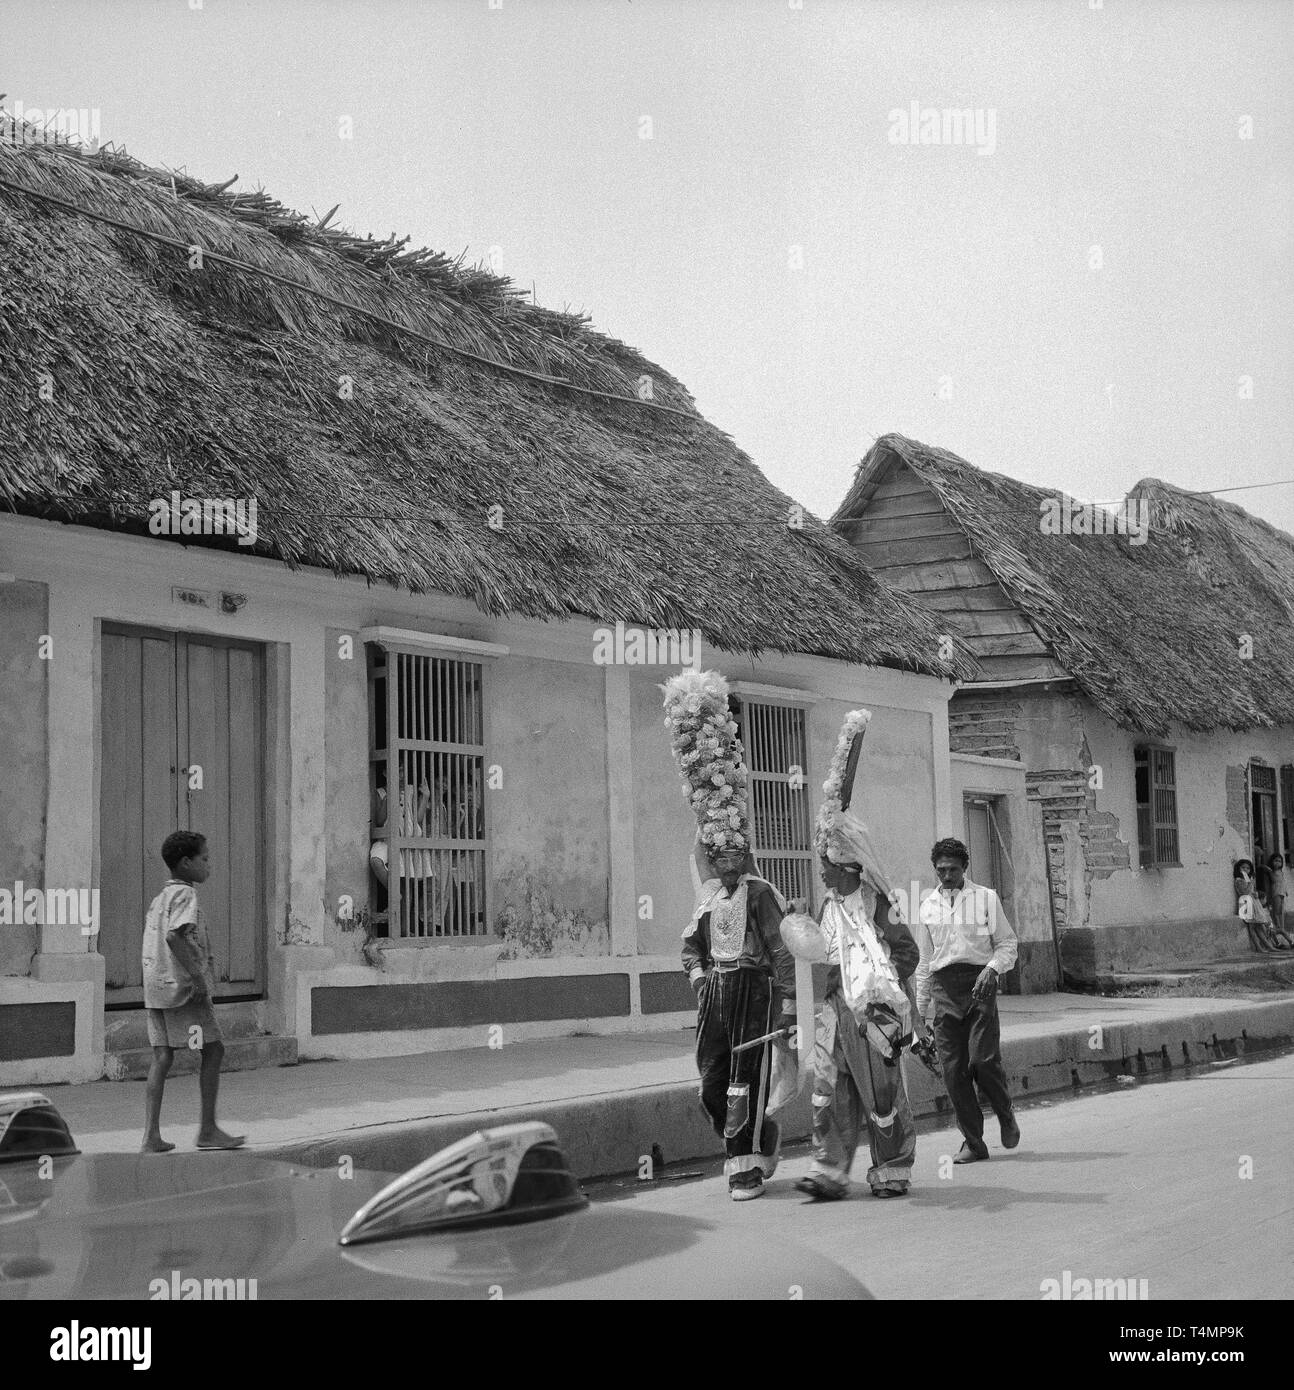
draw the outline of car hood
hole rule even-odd
[[[684,1216],[630,1209],[625,1203],[595,1205],[583,1212],[517,1226],[426,1234],[343,1249],[336,1243],[340,1230],[359,1207],[390,1181],[391,1175],[298,1167],[241,1153],[87,1156],[0,1167],[0,1299],[481,1298],[871,1298],[865,1287],[841,1268],[802,1246]]]

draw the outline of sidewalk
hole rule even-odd
[[[699,1110],[691,1030],[634,1035],[569,1037],[481,1049],[354,1061],[325,1061],[227,1074],[221,1079],[220,1118],[226,1129],[249,1134],[249,1151],[313,1166],[330,1166],[348,1154],[357,1167],[402,1171],[454,1140],[490,1124],[542,1118],[555,1127],[576,1173],[585,1178],[634,1171],[657,1144],[668,1163],[714,1155],[720,1147]],[[1294,995],[1255,999],[1181,998],[1124,999],[1056,994],[1001,998],[1004,1061],[1014,1095],[1065,1091],[1127,1073],[1133,1076],[1290,1043],[1294,1036]],[[42,1087],[62,1112],[85,1153],[134,1152],[142,1129],[143,1082],[103,1082]],[[197,1115],[197,1078],[191,1075],[168,1080],[162,1131],[185,1148],[192,1145]],[[947,1112],[941,1084],[913,1059],[904,1064],[917,1116]],[[810,1110],[806,1093],[783,1119],[788,1139],[808,1135]]]

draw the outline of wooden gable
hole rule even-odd
[[[983,667],[986,680],[1063,679],[1069,675],[1017,605],[1007,595],[936,494],[905,462],[891,454],[853,508],[854,516],[837,522],[837,528],[854,546],[863,560],[883,581],[905,592],[946,621],[950,632],[963,638]]]

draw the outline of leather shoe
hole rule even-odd
[[[1018,1124],[1013,1113],[1000,1120],[1000,1134],[1002,1146],[1008,1150],[1016,1148],[1019,1144],[1021,1135]]]
[[[971,1141],[967,1140],[962,1145],[953,1160],[954,1164],[964,1164],[987,1160],[989,1156],[988,1149],[982,1142],[972,1145]]]

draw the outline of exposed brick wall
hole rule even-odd
[[[1068,914],[1068,895],[1063,823],[1067,821],[1081,822],[1086,812],[1088,791],[1086,770],[1052,769],[1025,773],[1027,799],[1041,803],[1045,851],[1048,860],[1054,922],[1058,931],[1066,929]]]
[[[952,753],[998,758],[1021,761],[1015,737],[1015,722],[1023,712],[1018,701],[1000,697],[976,696],[967,698],[954,698],[949,707],[950,749]]]
[[[1226,794],[1226,815],[1228,826],[1239,834],[1243,842],[1247,844],[1249,840],[1248,770],[1246,765],[1230,766],[1226,768],[1225,784]]]
[[[1130,868],[1130,845],[1119,837],[1119,820],[1109,812],[1089,812],[1086,825],[1085,845],[1087,870],[1092,878],[1108,878],[1117,870]]]
[[[1089,771],[1085,769],[1052,769],[1026,773],[1027,798],[1040,804],[1050,875],[1054,919],[1058,930],[1065,930],[1072,916],[1080,926],[1086,915],[1071,910],[1079,906],[1070,902],[1070,871],[1078,866],[1066,862],[1066,824],[1077,828],[1084,889],[1089,898],[1092,879],[1109,877],[1117,870],[1131,868],[1129,843],[1119,837],[1119,819],[1111,813],[1096,811],[1096,796],[1089,784]],[[1067,837],[1073,843],[1072,831]]]

